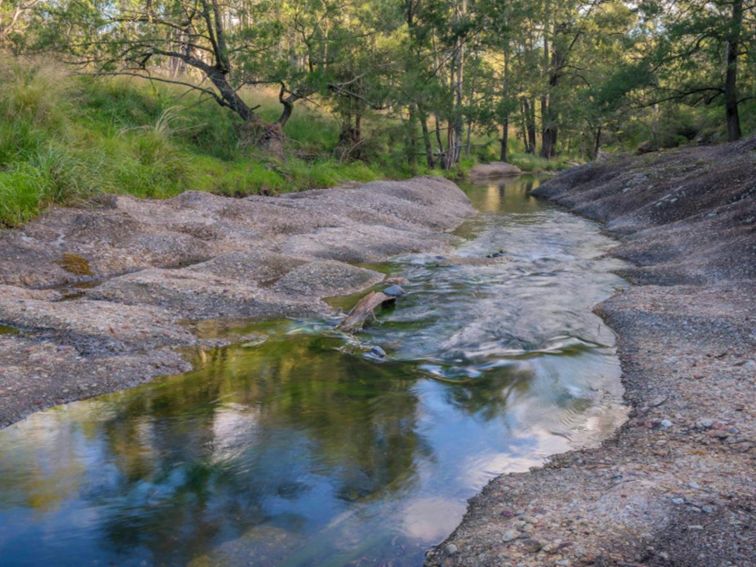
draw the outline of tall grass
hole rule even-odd
[[[208,99],[182,89],[123,78],[99,79],[66,75],[58,66],[46,66],[27,61],[11,60],[0,62],[0,187],[0,225],[17,226],[36,216],[51,204],[79,204],[99,193],[129,194],[140,197],[167,198],[189,189],[238,196],[262,193],[266,194],[337,185],[347,181],[367,181],[382,177],[396,178],[425,173],[458,177],[478,161],[497,160],[495,138],[475,133],[472,152],[455,172],[427,171],[419,155],[416,164],[409,165],[405,143],[406,125],[379,114],[365,119],[366,139],[361,147],[366,161],[343,161],[335,158],[340,129],[336,118],[321,109],[299,104],[285,128],[287,142],[283,159],[255,151],[240,144],[240,125],[234,115]],[[273,121],[281,110],[275,93],[256,89],[243,94],[260,107],[262,117]],[[529,172],[564,167],[562,162],[542,160],[525,154],[513,154],[513,162]]]
[[[68,76],[51,67],[12,63],[0,64],[0,189],[0,224],[10,226],[21,225],[53,203],[76,204],[102,192],[158,198],[170,197],[186,190],[210,191],[230,195],[273,193],[334,185],[350,180],[366,181],[385,174],[363,163],[342,163],[330,157],[338,139],[338,124],[326,115],[300,106],[285,129],[289,143],[285,160],[255,153],[239,144],[237,132],[238,124],[233,115],[213,102],[179,90],[126,79],[98,79]],[[274,96],[262,92],[253,93],[265,114],[274,116],[279,107]]]

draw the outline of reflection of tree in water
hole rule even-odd
[[[485,212],[494,213],[505,211],[509,213],[516,213],[535,212],[542,208],[535,198],[529,195],[529,192],[538,187],[540,183],[538,179],[530,175],[526,174],[521,176],[503,178],[498,180],[494,179],[471,185],[474,189],[467,193],[477,208]],[[485,190],[481,191],[482,186]]]
[[[2,432],[7,436],[0,451],[0,512],[17,508],[30,508],[39,512],[51,513],[57,510],[64,501],[72,496],[80,489],[86,469],[85,461],[76,452],[76,438],[79,432],[74,428],[60,427],[57,414],[52,411],[31,417],[36,426],[30,430],[12,426]],[[22,438],[32,449],[18,442]]]
[[[519,366],[517,367],[503,367],[489,371],[480,377],[449,388],[447,392],[447,399],[450,404],[472,415],[476,415],[487,421],[504,415],[513,395],[526,393],[535,377],[531,368]]]
[[[289,510],[286,515],[269,510],[271,500],[293,501],[306,496],[316,483],[327,483],[340,501],[373,499],[406,486],[414,480],[416,456],[430,452],[416,432],[417,398],[410,388],[415,381],[400,366],[376,364],[336,352],[330,338],[292,337],[274,341],[256,350],[220,349],[204,353],[204,362],[197,372],[117,396],[117,413],[100,425],[107,447],[106,460],[114,464],[120,474],[106,488],[89,497],[112,508],[104,530],[117,550],[126,552],[145,545],[159,561],[183,560],[223,540],[234,538],[261,522],[284,522],[289,530],[304,526],[307,518]]]

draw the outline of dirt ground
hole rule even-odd
[[[511,565],[738,566],[756,565],[754,454],[754,410],[756,371],[756,284],[756,138],[733,144],[691,148],[595,163],[569,170],[542,185],[534,194],[601,222],[622,242],[613,253],[633,264],[622,274],[635,285],[595,308],[617,334],[630,418],[617,434],[598,448],[571,452],[552,458],[545,467],[525,473],[499,476],[471,501],[461,526],[444,542],[428,552],[426,565],[503,566]]]

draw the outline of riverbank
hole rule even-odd
[[[186,372],[190,367],[180,348],[217,343],[217,339],[203,339],[193,323],[209,319],[232,318],[268,319],[334,313],[323,298],[354,293],[380,283],[385,275],[354,264],[381,261],[401,253],[448,249],[456,240],[448,233],[475,212],[463,192],[448,180],[428,177],[398,182],[374,182],[361,187],[309,191],[277,197],[232,198],[191,191],[165,201],[110,196],[89,208],[55,208],[20,229],[0,231],[0,353],[0,428],[40,409],[133,386],[158,376]]]
[[[637,285],[599,305],[597,311],[617,333],[626,399],[632,408],[630,419],[614,437],[597,448],[557,455],[544,468],[497,478],[470,502],[464,521],[448,539],[428,553],[426,565],[688,565],[713,566],[753,564],[755,557],[753,452],[756,361],[753,322],[756,292],[756,199],[756,139],[714,147],[700,147],[591,164],[570,170],[543,184],[534,194],[561,204],[578,213],[600,221],[622,241],[612,254],[634,264],[621,274]]]

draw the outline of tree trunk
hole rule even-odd
[[[355,133],[354,138],[356,144],[362,144],[362,138],[361,134],[362,130],[362,108],[358,100],[355,115]]]
[[[408,148],[407,153],[407,162],[413,172],[415,171],[417,163],[417,124],[418,120],[416,107],[415,104],[410,104],[408,109],[409,113],[409,118],[407,126],[407,144]]]
[[[537,144],[536,134],[535,101],[530,101],[526,98],[523,100],[526,114],[527,126],[527,134],[528,140],[527,149],[527,153],[534,154],[536,153],[536,142]]]
[[[553,150],[552,143],[552,133],[549,126],[550,122],[550,114],[548,101],[548,97],[544,95],[541,98],[541,148],[540,155],[545,158],[549,158]]]
[[[525,99],[521,99],[520,102],[520,134],[522,137],[524,151],[528,153],[529,148],[528,141],[528,137],[527,130],[528,132],[525,104]]]
[[[450,169],[458,163],[461,155],[461,151],[464,125],[463,108],[464,53],[464,40],[461,36],[456,39],[455,54],[452,63],[452,73],[451,73],[454,89],[453,117],[450,125],[448,150],[446,158],[446,168]],[[467,0],[458,0],[456,17],[459,21],[465,16],[467,9]]]
[[[738,108],[737,81],[737,71],[738,55],[743,16],[743,0],[733,0],[732,5],[731,29],[727,42],[727,65],[724,89],[726,117],[728,137],[729,141],[736,141],[742,137]]]
[[[438,147],[438,151],[444,168],[446,168],[446,151],[444,148],[441,133],[440,122],[437,114],[434,114],[435,129],[435,133]]]
[[[360,159],[361,155],[359,148],[362,143],[361,134],[361,124],[360,113],[348,112],[342,120],[341,128],[337,145],[337,150],[340,154],[340,160],[355,159]]]
[[[547,126],[543,133],[542,138],[541,156],[548,159],[553,158],[556,154],[557,132],[557,128],[554,124],[550,126]]]
[[[507,105],[509,101],[509,40],[507,37],[504,52],[504,66],[503,89],[502,96],[504,109],[501,122],[502,132],[500,151],[500,160],[504,162],[508,162],[508,149],[509,127],[509,111]]]
[[[433,150],[427,121],[427,117],[422,107],[418,105],[418,111],[422,132],[422,136],[426,158],[427,166],[431,169],[435,168],[435,163],[433,155]]]
[[[551,147],[550,144],[550,133],[547,131],[549,119],[549,102],[548,98],[549,94],[547,89],[541,96],[540,102],[541,110],[541,135],[542,141],[541,152],[541,156],[548,158]],[[548,31],[548,19],[544,22],[543,41],[543,78],[547,77],[549,72],[550,66]]]
[[[396,298],[385,294],[381,292],[371,292],[362,298],[339,325],[339,329],[346,332],[354,332],[360,330],[368,320],[375,318],[374,310],[378,307],[385,304],[395,302]]]
[[[242,99],[228,81],[226,72],[216,66],[208,71],[208,77],[218,91],[223,104],[242,118],[245,122],[249,122],[253,117],[253,113],[249,106]]]
[[[602,128],[600,124],[596,130],[594,142],[592,159],[594,160],[598,158],[600,148],[601,140]]]
[[[282,129],[286,124],[290,118],[293,112],[293,101],[286,99],[281,101],[283,108],[281,114],[276,122]]]
[[[576,35],[569,47],[565,48],[560,38],[564,30],[564,24],[558,24],[554,23],[550,51],[547,39],[547,33],[544,33],[544,61],[548,74],[548,85],[547,94],[542,97],[542,141],[541,156],[549,159],[555,156],[558,136],[556,90],[561,76],[563,66],[566,62],[568,52],[578,39],[579,34]]]
[[[508,148],[509,126],[509,120],[508,115],[505,115],[502,121],[502,136],[500,142],[500,161],[507,162],[508,160]]]

